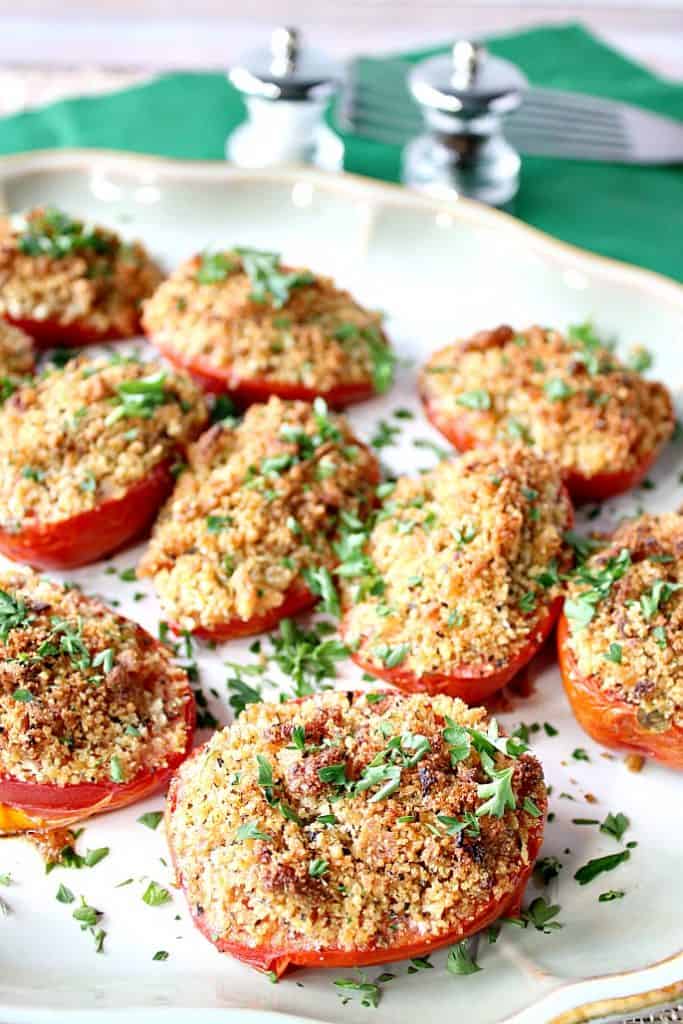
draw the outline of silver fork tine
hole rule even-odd
[[[554,90],[531,88],[521,108],[506,119],[505,134],[518,149],[528,154],[551,155],[622,162],[662,163],[683,161],[683,124],[632,106],[598,98]],[[422,118],[406,84],[407,65],[400,61],[386,61],[374,78],[372,66],[366,64],[364,74],[359,63],[352,65],[349,88],[340,108],[340,118],[345,129],[395,145],[403,145],[423,130]]]

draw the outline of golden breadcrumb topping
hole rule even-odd
[[[141,302],[152,293],[161,280],[161,272],[140,242],[126,243],[113,231],[97,226],[92,226],[52,208],[35,208],[20,218],[0,222],[0,314],[19,320],[55,321],[63,325],[79,323],[98,333],[124,337],[135,335],[139,331]]]
[[[213,628],[236,619],[246,621],[280,606],[291,589],[303,584],[302,574],[311,569],[330,569],[336,561],[333,546],[341,517],[365,516],[373,500],[379,472],[373,455],[356,440],[345,418],[329,413],[321,398],[312,405],[271,398],[268,403],[251,406],[239,426],[216,424],[190,449],[189,470],[183,473],[156,526],[149,548],[139,567],[139,575],[152,577],[167,616],[181,628]]]
[[[389,387],[391,358],[381,327],[381,315],[362,308],[347,291],[336,288],[332,280],[301,269],[293,270],[281,267],[275,254],[261,254],[250,249],[195,256],[179,267],[145,304],[143,321],[146,332],[163,348],[176,353],[184,362],[202,361],[207,368],[230,370],[233,387],[243,380],[260,379],[326,391],[342,385],[374,382],[377,392]]]
[[[0,527],[18,532],[26,525],[59,521],[94,508],[106,500],[119,498],[163,460],[173,459],[204,425],[207,415],[204,401],[197,387],[183,374],[172,373],[158,364],[117,357],[92,359],[80,357],[17,390],[0,409]]]
[[[579,567],[568,587],[565,609],[570,628],[568,642],[582,677],[590,677],[602,690],[636,706],[638,720],[643,727],[657,733],[683,723],[683,514],[666,513],[659,516],[647,515],[623,524],[614,533],[608,546]]]
[[[253,947],[264,945],[273,949],[392,949],[414,937],[438,943],[485,911],[491,902],[511,897],[530,858],[529,839],[546,807],[542,768],[531,755],[508,756],[508,744],[492,726],[488,735],[484,708],[469,709],[457,698],[326,693],[296,703],[251,705],[230,727],[215,734],[205,747],[179,769],[167,807],[167,831],[177,870],[194,917],[210,936]]]
[[[0,319],[0,377],[12,379],[32,374],[34,367],[34,357],[32,340],[25,332],[7,323]]]
[[[559,573],[568,559],[562,536],[570,515],[570,507],[556,466],[517,445],[470,451],[460,459],[440,463],[436,469],[416,479],[403,477],[385,503],[365,544],[359,549],[353,539],[341,568],[345,641],[367,661],[381,667],[408,670],[417,675],[457,672],[458,668],[481,668],[488,672],[504,666],[529,642],[559,590]]]
[[[140,772],[166,766],[169,756],[184,752],[188,741],[187,704],[193,699],[184,672],[173,664],[169,652],[134,623],[114,614],[101,603],[24,570],[3,573],[0,578],[0,775],[15,779],[60,785],[100,781],[131,782]]]
[[[662,384],[647,380],[622,365],[611,351],[602,345],[588,326],[570,329],[568,338],[553,330],[535,326],[519,333],[506,326],[478,334],[435,353],[421,372],[422,397],[437,417],[458,418],[479,444],[499,439],[520,440],[558,459],[563,470],[587,476],[633,469],[670,437],[675,423],[670,396]]]

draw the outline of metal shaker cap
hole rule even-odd
[[[449,54],[428,59],[417,64],[409,76],[409,85],[413,96],[422,106],[447,113],[471,117],[489,114],[504,114],[519,106],[529,82],[517,66],[510,62],[493,56],[481,45],[465,40],[458,40]]]
[[[336,91],[342,79],[342,67],[323,52],[303,46],[301,36],[297,28],[279,27],[272,32],[269,46],[246,52],[229,73],[229,79],[235,87],[245,94],[273,100],[281,99],[299,101],[324,99]]]

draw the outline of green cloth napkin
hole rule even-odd
[[[640,167],[528,157],[524,159],[522,183],[515,207],[516,216],[560,238],[602,254],[626,260],[683,280],[683,167]],[[223,159],[226,134],[245,116],[242,101],[223,75],[215,73],[176,73],[163,76],[147,84],[103,97],[73,99],[0,120],[0,154],[65,146],[107,148],[193,159]],[[490,50],[519,64],[533,84],[578,90],[634,103],[660,113],[683,119],[683,86],[667,83],[611,50],[577,25],[541,28],[491,40]],[[397,182],[400,172],[399,149],[347,134],[346,170]],[[425,51],[402,55],[408,63],[426,56]]]

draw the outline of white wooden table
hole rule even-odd
[[[161,0],[99,0],[96,11],[77,0],[27,0],[19,5],[13,0],[0,0],[0,114],[28,108],[68,95],[99,92],[131,84],[156,71],[177,68],[227,68],[244,49],[263,43],[275,25],[285,23],[302,27],[310,41],[343,58],[358,52],[377,53],[406,50],[465,36],[504,33],[535,24],[579,20],[606,41],[666,77],[683,80],[683,0],[641,0],[640,6],[625,6],[626,0],[599,0],[595,2],[542,0],[523,3],[507,0],[454,3],[447,0],[279,0],[251,0],[246,18],[243,0],[196,0],[191,5],[180,0],[170,4]]]

